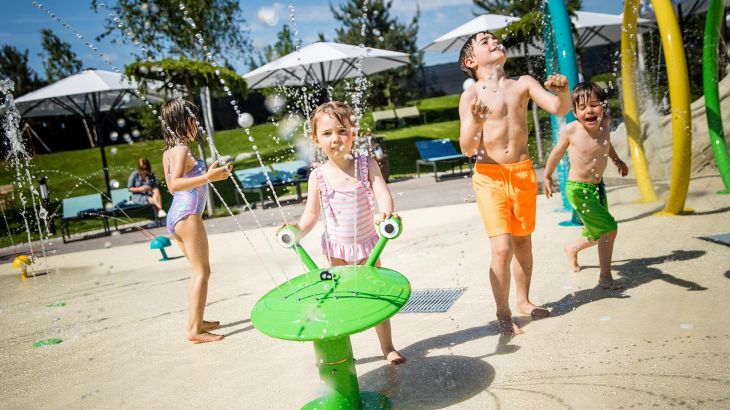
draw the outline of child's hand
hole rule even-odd
[[[554,75],[550,75],[547,80],[544,84],[548,90],[557,94],[569,91],[569,83],[568,78],[561,74],[556,74]]]
[[[393,212],[383,212],[378,215],[378,218],[376,222],[376,225],[378,225],[385,220],[391,217],[395,217],[396,218],[401,219],[397,213]]]
[[[491,111],[488,106],[484,103],[476,96],[472,99],[471,106],[471,111],[472,115],[477,123],[482,123],[488,118],[491,113]]]
[[[551,198],[553,194],[552,190],[553,182],[552,176],[545,176],[543,181],[545,192],[545,194],[547,198]]]
[[[617,158],[614,162],[621,176],[624,177],[628,174],[628,166],[622,160],[618,159]]]
[[[218,164],[218,159],[211,164],[211,166],[205,174],[210,181],[215,182],[227,179],[230,176],[232,168],[232,164],[228,164],[220,167],[216,167]]]

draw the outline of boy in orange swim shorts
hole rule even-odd
[[[460,146],[465,155],[478,157],[473,180],[473,184],[479,209],[490,241],[491,252],[490,281],[496,304],[497,323],[503,335],[521,334],[521,331],[513,321],[508,299],[512,271],[515,277],[518,311],[537,319],[549,316],[549,312],[530,303],[529,292],[532,270],[531,234],[534,230],[537,189],[536,177],[528,153],[527,111],[530,99],[547,112],[560,116],[567,114],[571,104],[567,77],[560,75],[551,75],[544,84],[547,90],[536,80],[530,76],[506,77],[503,67],[507,57],[505,49],[490,32],[480,32],[471,36],[463,46],[459,59],[461,70],[477,82],[462,93],[459,106],[460,124]]]

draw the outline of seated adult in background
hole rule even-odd
[[[138,204],[152,204],[157,211],[157,215],[161,218],[167,216],[163,208],[162,201],[157,179],[151,169],[150,161],[146,158],[140,158],[138,162],[138,170],[132,172],[129,178],[127,188],[132,193],[131,202]]]

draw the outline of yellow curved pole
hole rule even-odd
[[[636,42],[639,0],[625,0],[621,41],[621,66],[623,90],[623,114],[626,126],[629,148],[640,194],[640,202],[654,202],[658,199],[653,187],[643,144],[641,132],[638,101],[636,93],[636,82],[635,78],[637,49]]]
[[[673,144],[672,173],[669,197],[662,214],[677,215],[683,212],[689,184],[691,164],[691,116],[690,107],[689,84],[684,47],[675,14],[670,0],[652,0],[652,2],[660,32],[667,69],[667,74],[669,85],[672,122]]]

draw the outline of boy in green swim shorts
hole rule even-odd
[[[567,149],[570,163],[570,168],[565,194],[569,202],[579,216],[585,227],[580,240],[564,245],[571,269],[576,272],[580,270],[576,257],[580,251],[598,244],[600,270],[599,283],[604,289],[621,290],[623,286],[613,279],[611,272],[611,260],[613,248],[617,233],[617,223],[609,212],[603,177],[609,157],[614,162],[621,176],[626,176],[629,168],[618,156],[610,141],[609,122],[605,92],[598,86],[590,82],[582,82],[575,87],[572,94],[573,112],[578,120],[565,126],[547,161],[544,176],[544,184],[547,198],[552,196],[552,174]]]

